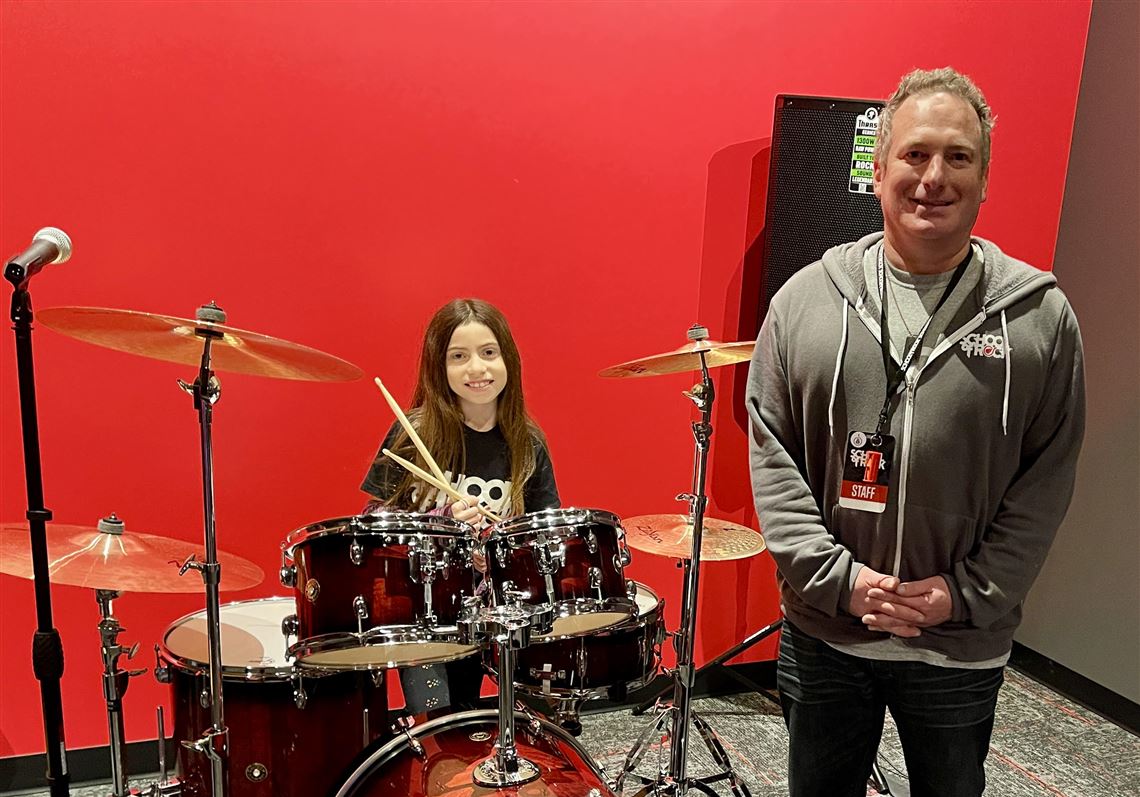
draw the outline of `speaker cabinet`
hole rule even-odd
[[[798,270],[820,258],[828,248],[882,229],[883,221],[879,202],[872,189],[872,157],[883,101],[785,95],[777,95],[765,212],[765,229],[762,262],[762,296],[758,307],[757,330],[773,295]]]

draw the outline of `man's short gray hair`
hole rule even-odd
[[[875,162],[880,163],[885,154],[889,152],[891,129],[894,114],[908,97],[939,93],[946,93],[960,98],[970,104],[977,114],[981,130],[981,161],[983,174],[988,172],[991,150],[991,135],[996,119],[982,92],[970,78],[951,67],[929,70],[916,69],[903,77],[894,93],[888,101],[881,115],[875,150]]]

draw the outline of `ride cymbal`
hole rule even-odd
[[[627,543],[631,548],[648,553],[683,559],[691,558],[693,541],[692,536],[693,529],[688,515],[676,514],[653,514],[621,519],[622,525],[625,530]],[[762,552],[765,547],[763,539],[759,532],[732,522],[705,517],[702,526],[702,542],[700,556],[701,561],[721,561],[747,558]]]
[[[55,307],[36,312],[36,319],[44,326],[70,337],[100,346],[153,359],[193,366],[200,365],[204,337],[195,331],[202,330],[211,337],[211,368],[216,371],[248,374],[282,379],[312,381],[352,381],[361,377],[364,372],[352,363],[309,347],[254,332],[242,330],[213,321],[201,321],[120,309],[80,307]]]
[[[122,523],[112,516],[95,527],[50,523],[46,527],[50,582],[61,584],[122,592],[187,593],[203,592],[204,584],[200,575],[194,571],[179,576],[179,566],[192,554],[200,561],[204,558],[203,545],[146,533],[122,530]],[[0,572],[27,579],[34,579],[28,523],[0,523]],[[260,584],[264,579],[264,572],[252,562],[231,554],[217,552],[222,574],[219,589],[227,591],[245,589]]]
[[[670,374],[674,373],[700,370],[701,364],[700,352],[705,352],[705,361],[709,368],[729,365],[749,360],[755,347],[755,341],[729,342],[725,343],[707,340],[699,340],[684,345],[673,351],[648,356],[609,367],[599,371],[598,376],[609,378],[628,378]]]

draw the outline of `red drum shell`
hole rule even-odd
[[[586,634],[623,622],[636,615],[636,607],[627,590],[624,569],[630,555],[619,519],[610,512],[595,509],[565,508],[531,513],[494,525],[486,543],[487,565],[496,604],[501,605],[506,601],[505,590],[509,585],[529,596],[525,600],[533,604],[552,603],[558,616],[552,633],[557,637]],[[538,561],[553,548],[560,549],[562,563],[554,563],[548,585]],[[591,569],[597,572],[597,585],[591,583]]]
[[[639,615],[636,619],[589,635],[542,642],[542,637],[532,637],[532,645],[518,651],[514,679],[518,691],[538,696],[548,694],[558,697],[603,697],[605,690],[619,685],[633,690],[645,685],[655,676],[660,662],[660,645],[664,638],[664,602],[647,585],[636,583]],[[497,662],[489,655],[491,666],[497,670]]]
[[[265,638],[270,618],[277,624],[293,609],[292,598],[270,598],[222,605],[223,661],[223,694],[224,720],[229,732],[229,780],[231,797],[271,797],[324,794],[335,785],[338,777],[369,742],[390,737],[386,684],[375,684],[369,673],[306,674],[301,683],[307,698],[303,709],[297,707],[282,634],[279,651],[268,646],[260,660],[255,656],[253,637]],[[205,626],[205,611],[183,617],[168,628],[158,654],[170,674],[174,741],[196,741],[211,725],[211,711],[201,703],[201,693],[209,687],[205,665],[194,665],[203,658],[205,639],[196,639]],[[213,793],[209,759],[178,744],[177,769],[184,797],[211,797]],[[266,621],[262,629],[249,628],[249,617],[257,613]],[[365,740],[365,709],[368,727]]]
[[[298,642],[291,650],[302,665],[328,669],[403,666],[460,658],[476,651],[459,643],[456,625],[464,597],[474,595],[476,573],[470,560],[474,541],[471,527],[448,517],[402,512],[382,512],[377,514],[327,520],[292,532],[282,547],[295,566],[294,585],[297,606]],[[433,617],[427,615],[424,585],[410,552],[415,550],[437,562],[448,561],[446,569],[437,569],[430,587]],[[359,619],[356,598],[362,598],[367,617]]]
[[[412,729],[411,733],[423,748],[423,754],[414,753],[407,738],[396,737],[364,756],[357,767],[330,797],[391,797],[395,795],[418,797],[471,797],[475,795],[509,794],[513,797],[614,797],[602,774],[587,752],[566,732],[545,720],[539,720],[541,731],[536,734],[530,726],[531,719],[520,712],[515,715],[516,744],[520,756],[539,766],[539,778],[529,783],[500,790],[473,785],[472,775],[474,768],[491,755],[498,733],[498,713],[492,710],[463,712],[439,718]]]

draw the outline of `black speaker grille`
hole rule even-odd
[[[760,321],[766,312],[771,297],[795,272],[818,259],[831,246],[857,239],[883,227],[880,204],[873,194],[850,191],[853,146],[857,119],[870,108],[882,109],[883,103],[874,101],[779,95],[776,106],[766,207],[765,240]]]

